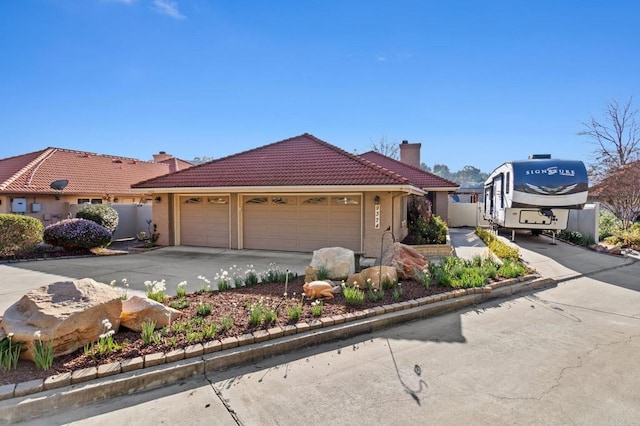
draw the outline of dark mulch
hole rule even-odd
[[[287,285],[288,297],[284,298],[285,284],[263,284],[220,292],[189,294],[185,297],[190,303],[189,307],[180,309],[183,313],[182,318],[176,322],[193,323],[193,318],[198,318],[197,309],[199,304],[211,304],[212,313],[196,321],[216,324],[218,329],[215,336],[199,341],[217,340],[233,336],[240,336],[257,330],[303,322],[309,322],[316,318],[311,313],[311,304],[309,300],[303,301],[303,308],[298,321],[290,321],[288,310],[301,302],[303,278],[299,277]],[[46,371],[38,371],[32,362],[20,361],[16,371],[0,372],[0,385],[45,378],[57,374],[136,357],[151,353],[163,352],[186,347],[196,342],[187,340],[190,333],[167,331],[160,344],[143,345],[140,332],[132,332],[122,328],[113,337],[123,348],[119,351],[100,357],[92,357],[85,355],[82,348],[71,354],[55,358],[52,368]],[[392,290],[385,290],[383,300],[375,302],[367,302],[358,306],[347,306],[343,294],[336,294],[335,298],[323,300],[323,316],[331,316],[418,298],[450,291],[450,288],[435,286],[426,289],[421,283],[414,281],[403,281],[400,285],[402,289],[402,296],[394,301]],[[278,310],[279,314],[276,322],[254,326],[250,324],[249,305],[261,302],[268,309]],[[224,316],[233,320],[233,327],[222,331],[221,320]],[[164,302],[168,305],[177,298],[173,297]]]
[[[133,249],[145,248],[144,243],[134,239],[113,241],[107,248],[95,249],[82,249],[66,250],[62,248],[42,243],[28,250],[18,252],[11,256],[0,256],[0,262],[7,262],[33,260],[57,259],[70,257],[85,256],[102,256],[126,254]]]

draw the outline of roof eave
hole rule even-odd
[[[168,187],[146,188],[133,188],[136,189],[149,191],[152,193],[216,193],[222,192],[229,193],[305,193],[328,192],[363,192],[386,191],[396,191],[416,195],[424,195],[425,191],[417,187],[410,185],[308,185],[306,186],[249,186],[227,187]]]
[[[445,191],[449,192],[453,192],[457,191],[460,187],[461,186],[457,186],[453,187],[423,187],[422,189],[427,192],[432,191],[441,192]]]

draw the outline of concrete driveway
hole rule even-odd
[[[144,282],[165,279],[168,295],[174,295],[178,282],[187,281],[187,291],[192,292],[199,289],[202,282],[197,276],[205,276],[213,283],[215,275],[222,269],[228,271],[234,266],[243,273],[250,266],[259,274],[270,268],[278,268],[283,271],[287,269],[302,276],[311,261],[312,253],[302,253],[248,250],[237,250],[191,247],[167,247],[146,252],[125,255],[63,259],[9,263],[0,265],[0,275],[2,283],[0,287],[0,314],[4,311],[30,289],[61,280],[91,278],[99,282],[108,283],[114,280],[122,287],[122,279],[126,279],[129,286],[128,294],[144,293],[145,289]]]

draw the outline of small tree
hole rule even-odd
[[[605,208],[613,213],[621,222],[621,227],[626,231],[640,215],[640,161],[636,161],[619,168],[589,190],[589,196],[596,201],[599,201]]]
[[[399,159],[399,143],[389,141],[386,135],[384,135],[376,142],[372,141],[371,147],[373,151],[377,152],[388,157],[395,159]]]
[[[439,217],[432,214],[431,205],[430,201],[424,197],[418,196],[412,196],[409,200],[407,214],[408,227],[409,233],[402,242],[406,244],[441,244],[446,243],[446,237],[448,229],[446,224]]]
[[[583,123],[584,130],[577,135],[589,137],[591,143],[595,145],[595,162],[589,166],[590,172],[596,181],[600,180],[608,176],[614,171],[640,158],[640,127],[635,118],[638,111],[632,107],[632,97],[623,105],[614,100],[610,101],[604,108],[604,119],[598,119],[592,116],[588,121]]]

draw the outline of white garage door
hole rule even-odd
[[[180,244],[184,245],[229,248],[229,197],[207,196],[200,197],[180,197]]]
[[[357,251],[361,250],[361,197],[357,195],[305,196],[265,195],[263,196],[245,196],[243,200],[243,226],[244,248],[308,252],[325,247],[339,246]]]

